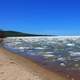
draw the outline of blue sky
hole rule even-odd
[[[19,31],[33,33],[44,34],[48,34],[65,35],[80,35],[80,1],[78,0],[0,0],[0,29],[10,30],[14,30]]]

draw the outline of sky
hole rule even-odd
[[[45,34],[62,35],[80,35],[80,0],[0,0],[0,29],[8,30],[12,30],[24,32],[31,33],[41,34]]]

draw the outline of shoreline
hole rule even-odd
[[[0,57],[1,58],[0,61],[0,65],[1,65],[5,68],[6,68],[4,72],[4,69],[0,67],[0,74],[3,69],[4,75],[3,73],[3,77],[6,78],[6,79],[4,79],[4,80],[14,80],[14,79],[17,80],[69,80],[64,77],[54,72],[52,72],[42,67],[38,64],[30,59],[28,59],[22,56],[15,54],[12,52],[3,48],[0,48],[0,56],[1,56],[5,59],[3,59]],[[7,75],[5,76],[4,74],[6,73],[7,70],[7,73],[11,74],[13,75],[10,75],[14,78],[12,79],[8,79],[10,78],[7,79],[6,76],[7,77]],[[17,74],[15,75],[15,71],[14,73],[15,69],[19,71],[17,72],[22,74],[18,75],[18,77],[17,78],[14,76],[17,76]],[[24,72],[25,74],[23,76],[24,78],[21,77],[21,76]],[[10,66],[11,70],[11,71],[8,69]],[[14,71],[11,73],[12,69]],[[29,77],[30,74],[31,77]],[[8,76],[8,78],[9,77],[11,76]],[[1,77],[1,73],[0,75]],[[1,79],[2,80],[3,80],[3,79]]]

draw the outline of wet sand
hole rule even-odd
[[[66,79],[62,76],[54,72],[48,71],[50,70],[45,69],[42,67],[38,65],[38,64],[31,60],[23,57],[19,55],[12,53],[9,51],[3,48],[0,48],[0,80],[69,80],[67,79]]]

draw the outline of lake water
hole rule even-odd
[[[49,70],[57,72],[63,75],[71,80],[80,80],[80,36],[59,36],[51,37],[47,37],[43,36],[45,37],[9,37],[4,40],[4,47],[16,53],[17,54],[24,56],[33,60],[41,65],[45,68],[49,69]]]

